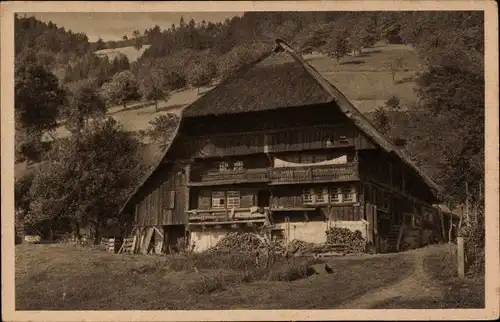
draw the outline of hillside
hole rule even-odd
[[[411,79],[418,67],[418,58],[414,51],[411,47],[396,45],[389,45],[379,44],[374,50],[368,49],[359,57],[346,57],[340,65],[333,59],[324,55],[304,55],[305,59],[327,79],[342,91],[362,113],[368,113],[382,105],[393,95],[400,97],[403,110],[407,109],[417,100],[414,90],[415,83]],[[173,92],[169,100],[160,102],[157,112],[153,105],[146,106],[142,103],[133,104],[125,109],[120,106],[110,108],[107,114],[122,124],[125,130],[130,131],[144,130],[149,126],[149,122],[159,115],[170,113],[179,114],[182,108],[194,101],[211,87],[202,87],[198,96],[198,89],[185,89]],[[381,67],[393,53],[403,54],[412,69],[398,73],[396,79],[404,80],[393,85],[389,71],[384,71]],[[56,137],[64,137],[70,134],[63,126],[56,131]],[[131,52],[130,47],[115,49],[124,53]]]
[[[126,56],[129,62],[133,62],[137,61],[150,46],[151,45],[143,45],[141,49],[139,50],[132,46],[123,47],[119,48],[111,49],[103,49],[95,51],[94,54],[100,57],[107,56],[110,61],[111,61],[117,57],[121,54]]]

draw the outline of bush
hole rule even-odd
[[[472,276],[484,276],[485,264],[485,254],[484,250],[485,244],[485,234],[484,219],[482,213],[479,219],[478,217],[478,222],[473,224],[465,229],[461,234],[463,235],[464,239],[465,253],[467,265],[467,275]]]
[[[190,293],[203,294],[213,293],[213,292],[226,290],[228,286],[237,282],[238,280],[238,276],[232,273],[222,272],[214,272],[202,274],[199,275],[193,279],[190,280],[185,286],[186,290]]]
[[[305,278],[314,274],[315,272],[314,268],[306,264],[292,264],[290,265],[283,266],[271,271],[269,276],[269,280],[278,281],[285,281],[289,282]]]

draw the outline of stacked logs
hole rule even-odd
[[[366,242],[359,230],[353,231],[347,228],[337,227],[331,227],[326,231],[327,239],[327,244],[334,245],[345,245],[346,250],[354,252],[359,253],[364,251]]]
[[[246,253],[254,253],[261,249],[266,248],[266,243],[263,238],[255,234],[251,233],[240,232],[236,232],[228,235],[218,242],[212,249],[214,251],[220,251],[224,252],[229,251],[236,251]]]
[[[299,240],[293,240],[286,246],[279,242],[271,242],[268,238],[253,233],[243,232],[237,232],[229,234],[217,243],[210,251],[219,252],[261,253],[267,254],[271,253],[284,256],[301,256],[316,255],[328,253],[360,253],[364,251],[365,247],[365,241],[360,231],[352,231],[346,228],[332,227],[326,232],[328,241],[324,244],[311,243]]]

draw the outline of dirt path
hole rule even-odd
[[[396,303],[414,303],[422,301],[438,301],[444,295],[436,281],[431,278],[425,270],[424,265],[424,258],[427,253],[423,248],[406,254],[397,254],[394,256],[407,256],[408,260],[412,261],[414,266],[413,270],[413,274],[404,279],[399,282],[364,295],[360,297],[341,304],[338,308],[350,308],[363,309],[378,308],[382,306],[387,308]]]

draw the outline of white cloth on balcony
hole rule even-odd
[[[289,167],[299,167],[320,166],[325,165],[342,164],[346,164],[347,162],[347,155],[343,155],[343,156],[336,158],[324,161],[312,163],[300,163],[290,162],[276,158],[275,156],[274,161],[274,167],[276,168]]]

